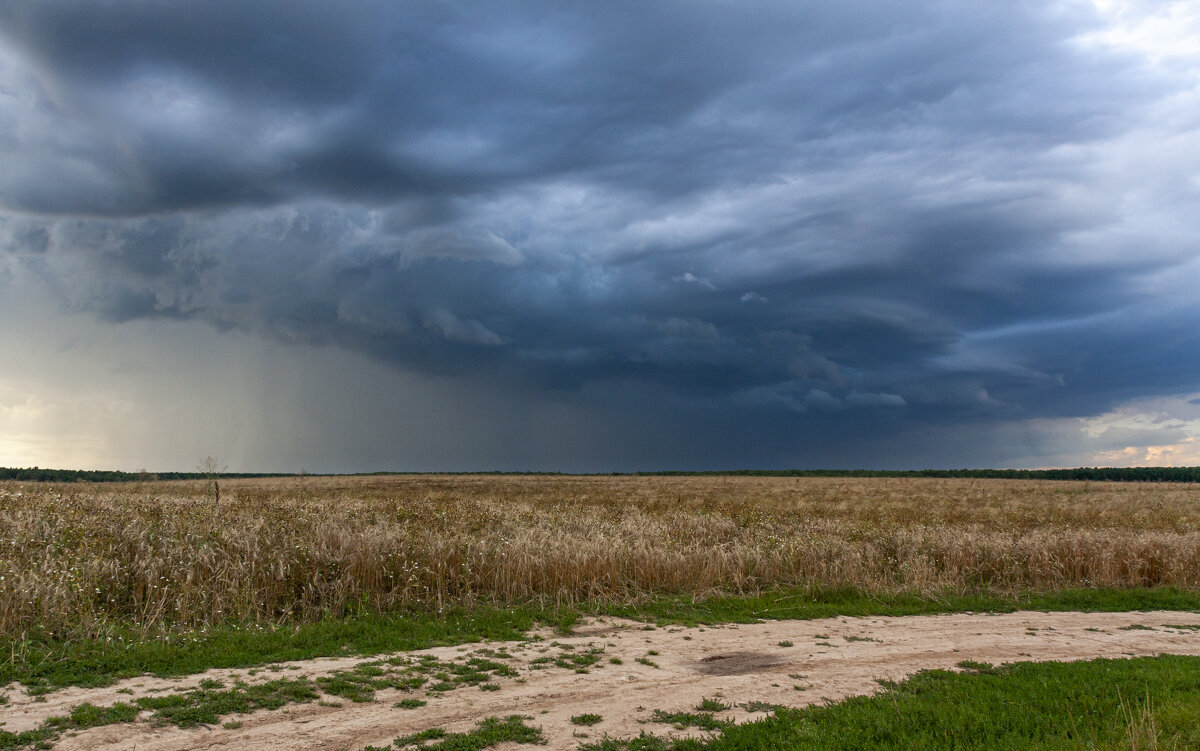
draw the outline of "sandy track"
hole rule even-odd
[[[436,727],[463,732],[485,717],[523,714],[543,730],[551,749],[568,749],[606,735],[628,737],[643,731],[677,735],[669,726],[650,722],[653,710],[690,711],[705,697],[719,697],[730,705],[753,701],[796,706],[876,691],[878,679],[900,679],[926,668],[950,668],[964,659],[995,663],[1029,660],[1066,660],[1163,654],[1200,654],[1200,630],[1168,627],[1172,625],[1200,626],[1200,613],[1156,612],[1139,613],[1015,613],[781,621],[718,627],[645,629],[642,624],[604,620],[589,622],[569,637],[541,634],[542,640],[505,643],[519,678],[499,678],[500,691],[482,691],[472,685],[439,695],[411,694],[429,703],[415,710],[394,708],[393,702],[408,695],[392,689],[378,692],[373,702],[355,703],[337,698],[338,707],[308,703],[231,718],[242,721],[241,728],[203,727],[185,730],[141,721],[92,729],[62,739],[54,748],[156,751],[195,749],[360,749],[367,745],[387,746],[396,736]],[[0,708],[6,730],[27,729],[84,701],[102,705],[196,686],[202,678],[256,681],[282,677],[317,677],[364,662],[356,658],[287,663],[265,671],[215,671],[181,680],[133,679],[102,689],[59,691],[37,703],[10,686],[10,704]],[[536,659],[603,648],[602,660],[585,674],[532,662]],[[446,661],[468,657],[485,648],[498,649],[502,643],[420,651]],[[603,720],[592,728],[576,727],[569,718],[586,713],[602,714]],[[719,716],[741,722],[764,716],[735,707]]]

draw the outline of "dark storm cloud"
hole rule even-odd
[[[1199,233],[1183,217],[1196,198],[1196,151],[1179,142],[1166,169],[1141,158],[1190,129],[1178,100],[1195,84],[1189,72],[1081,41],[1102,19],[1079,3],[485,3],[289,3],[0,2],[0,269],[37,275],[71,308],[119,322],[148,317],[190,318],[289,342],[347,346],[403,368],[442,374],[478,374],[556,398],[631,403],[642,397],[760,425],[770,441],[804,426],[835,431],[847,442],[881,419],[915,425],[1094,413],[1121,399],[1193,389],[1199,351],[1190,292],[1157,292],[1158,279],[1193,260]]]

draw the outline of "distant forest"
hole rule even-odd
[[[1019,469],[944,469],[898,470],[745,470],[692,472],[672,471],[634,473],[640,475],[673,476],[753,476],[776,477],[874,477],[975,478],[1055,480],[1083,480],[1129,482],[1200,482],[1200,467],[1082,467],[1074,468],[1033,470]]]
[[[0,468],[0,480],[10,480],[40,482],[127,482],[165,480],[188,480],[220,478],[288,477],[293,475],[286,473],[229,473],[225,472],[210,474],[198,471],[188,472],[160,472],[154,473],[145,471],[131,472],[108,470],[89,470],[45,469],[34,467],[30,468]]]
[[[889,478],[975,478],[1136,482],[1200,482],[1200,467],[1080,467],[1082,468],[1033,470],[1013,469],[838,470],[766,470],[666,471],[623,473],[610,473],[616,476],[723,476]],[[44,469],[33,468],[0,468],[0,480],[40,482],[130,482],[162,480],[200,480],[218,477],[222,479],[301,476],[289,473],[219,473],[211,475],[203,472],[132,472],[101,470]],[[482,472],[478,473],[428,473],[433,474],[489,474],[562,475],[567,473],[545,472]],[[407,472],[371,472],[345,476],[374,476],[392,474],[424,474]]]

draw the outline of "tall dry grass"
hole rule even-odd
[[[1192,486],[987,480],[795,478],[414,477],[223,481],[222,503],[215,505],[202,482],[89,485],[0,484],[0,632],[10,635],[47,630],[63,635],[94,635],[115,622],[147,628],[198,627],[231,621],[271,622],[407,607],[428,609],[467,603],[629,601],[655,593],[752,592],[779,585],[851,586],[870,593],[906,590],[1006,591],[1071,587],[1200,586],[1200,488]]]

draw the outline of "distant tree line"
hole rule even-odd
[[[131,472],[108,470],[89,470],[45,469],[33,467],[31,468],[0,468],[0,480],[10,480],[40,482],[121,482],[167,480],[205,480],[213,477],[226,478],[284,477],[292,475],[285,473],[222,473],[212,474],[204,472],[159,472],[153,473],[145,471]]]
[[[845,477],[849,478],[888,477],[1031,479],[1042,480],[1078,480],[1132,482],[1200,482],[1200,467],[1082,467],[1076,468],[1031,470],[1023,469],[934,469],[912,470],[747,470],[685,472],[681,471],[644,472],[635,474],[657,476],[753,476],[776,477]]]
[[[975,478],[1136,482],[1200,482],[1200,467],[1082,467],[1078,468],[1033,470],[1010,469],[837,470],[831,469],[675,471],[611,473],[616,476],[717,476],[892,478],[916,477],[933,478]],[[0,479],[35,482],[127,482],[165,480],[201,480],[300,476],[293,473],[260,473],[152,472],[138,471],[46,469],[33,468],[0,468]],[[439,473],[430,474],[463,474],[564,475],[570,473],[518,471],[514,472],[486,471]],[[345,476],[377,476],[393,474],[420,474],[424,473],[380,471],[350,474]],[[312,476],[330,476],[316,473]]]

